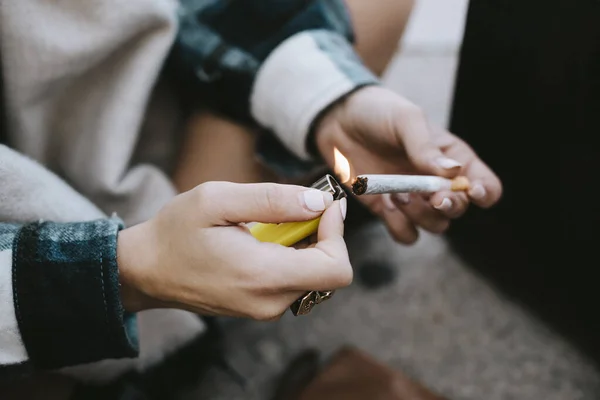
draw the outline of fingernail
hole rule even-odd
[[[319,212],[324,211],[327,207],[333,203],[333,197],[331,193],[319,191],[320,190],[308,190],[303,192],[303,199],[306,207],[310,210],[315,212]]]
[[[433,207],[441,211],[450,211],[452,208],[453,204],[452,200],[446,197],[444,197],[442,201],[439,205]]]
[[[476,200],[482,200],[484,199],[486,195],[486,191],[482,184],[474,184],[471,188],[468,193],[470,197]]]
[[[342,219],[345,220],[347,211],[347,200],[345,197],[339,200],[340,204],[339,203],[341,213],[342,215]]]
[[[394,211],[398,209],[397,208],[395,204],[393,202],[391,198],[391,194],[385,193],[387,194],[383,194],[383,202],[386,209],[390,211]]]
[[[409,204],[411,201],[410,194],[408,193],[395,193],[394,195],[393,193],[394,199],[395,201],[400,204],[405,205]]]
[[[437,165],[444,169],[452,169],[462,167],[461,163],[453,159],[444,156],[440,156],[442,157],[439,157],[435,160]]]

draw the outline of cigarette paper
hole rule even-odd
[[[442,190],[461,191],[469,190],[469,180],[463,176],[451,179],[435,176],[405,175],[382,175],[373,174],[371,175],[361,175],[356,178],[352,186],[352,190],[355,195],[392,193],[434,193]]]

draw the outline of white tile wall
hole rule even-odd
[[[417,52],[442,53],[455,53],[462,38],[465,17],[468,1],[466,0],[417,0],[412,16],[403,39],[403,43],[404,51],[411,53]]]
[[[384,79],[386,84],[423,108],[432,122],[446,126],[448,121],[458,54],[463,33],[468,0],[417,0],[417,2],[401,44],[401,51],[396,57],[387,71]]]

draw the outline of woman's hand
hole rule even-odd
[[[423,112],[414,104],[390,90],[379,87],[367,87],[357,91],[330,109],[318,124],[316,132],[317,147],[330,166],[334,167],[334,148],[338,149],[350,162],[353,177],[360,174],[415,174],[444,176],[450,178],[464,174],[472,184],[469,193],[441,192],[430,195],[377,195],[361,196],[360,200],[385,221],[391,234],[401,243],[413,243],[418,237],[417,226],[437,234],[447,229],[451,219],[460,217],[471,202],[481,207],[490,207],[498,201],[502,192],[502,185],[498,178],[465,142],[444,129],[435,129],[430,126]]]
[[[185,309],[202,314],[236,316],[264,320],[278,318],[299,297],[310,290],[332,290],[350,285],[352,278],[352,272],[343,236],[343,220],[345,216],[345,200],[333,202],[331,194],[299,186],[268,184],[238,184],[222,182],[208,182],[176,197],[149,221],[120,232],[118,243],[118,258],[124,306],[129,311],[165,307]],[[275,223],[309,220],[321,216],[317,243],[309,248],[297,249],[257,241],[243,224],[253,222]]]

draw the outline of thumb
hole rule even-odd
[[[317,248],[331,240],[337,241],[341,240],[344,244],[344,219],[346,219],[346,213],[348,205],[348,200],[344,197],[338,201],[324,213],[319,224],[319,229],[317,239]]]
[[[306,249],[298,250],[287,248],[274,248],[280,252],[286,251],[286,255],[278,258],[278,267],[293,273],[296,277],[293,290],[331,290],[347,286],[351,283],[353,275],[351,264],[349,260],[348,251],[343,236],[344,227],[343,223],[347,205],[346,197],[341,200],[337,201],[324,212],[321,218],[318,230],[318,243],[312,247]]]
[[[398,118],[394,125],[396,138],[402,143],[408,158],[419,173],[435,175],[447,177],[454,177],[459,173],[462,166],[461,163],[444,155],[439,147],[433,140],[430,127],[424,112],[416,106],[412,105],[410,108],[406,106],[402,114],[404,118]]]
[[[209,215],[210,223],[217,225],[227,225],[251,222],[276,223],[303,221],[313,219],[321,215],[325,209],[333,203],[333,196],[329,193],[300,186],[269,183],[249,184],[239,184],[227,182],[209,182],[198,186],[195,190],[199,191],[200,201],[203,212]]]
[[[306,286],[320,290],[328,290],[348,286],[352,280],[352,270],[345,241],[343,236],[344,232],[344,221],[346,214],[347,202],[347,198],[342,198],[326,210],[321,219],[318,231],[318,242],[314,247],[329,257],[330,260],[335,260],[335,264],[326,271],[315,271],[314,276],[320,277],[320,282],[312,282],[313,286]],[[315,261],[307,265],[316,266],[321,265]]]
[[[324,213],[320,221],[318,231],[318,242],[315,246],[331,256],[339,253],[340,248],[345,249],[345,242],[343,238],[344,230],[344,221],[347,209],[347,198],[343,198],[338,201]]]

